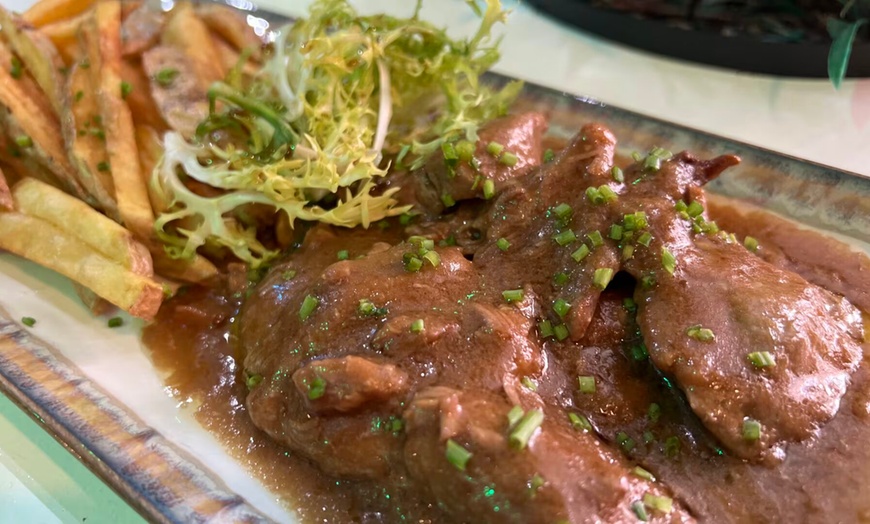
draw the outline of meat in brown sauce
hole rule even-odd
[[[543,119],[534,114],[499,121],[477,144],[478,156],[495,137],[527,159],[496,177],[497,198],[476,201],[475,174],[466,164],[450,173],[431,160],[416,194],[429,213],[444,211],[439,194],[449,189],[461,203],[448,214],[426,218],[404,229],[342,231],[319,226],[309,231],[301,247],[272,269],[242,307],[237,334],[246,374],[255,378],[245,404],[256,427],[335,478],[359,479],[429,503],[458,522],[634,522],[640,513],[654,521],[860,521],[870,516],[869,478],[848,461],[870,459],[870,454],[836,441],[870,436],[860,405],[870,394],[862,353],[863,331],[860,313],[846,300],[760,258],[715,228],[705,212],[702,185],[738,159],[726,156],[704,162],[684,153],[640,162],[625,171],[623,184],[612,177],[615,138],[603,125],[587,125],[553,161],[540,166]],[[525,413],[541,409],[545,420],[521,450],[509,444],[512,408]],[[809,487],[815,475],[829,467],[844,469],[830,484],[838,489],[819,501]],[[471,454],[464,470],[446,459],[448,439]],[[439,261],[408,272],[408,259],[431,249]],[[777,365],[759,369],[747,356],[754,352],[770,352]],[[673,497],[673,510],[660,512],[643,497]],[[760,439],[744,437],[746,420],[760,422]],[[446,244],[424,248],[413,232]],[[578,389],[578,376],[595,380],[593,391]],[[523,290],[520,300],[505,301],[503,291]],[[300,314],[307,296],[317,302],[308,314]],[[467,232],[459,248],[450,246],[459,230]],[[605,186],[615,196],[595,200]],[[663,249],[674,257],[671,268]]]

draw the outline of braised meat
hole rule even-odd
[[[412,185],[403,197],[428,214],[409,224],[396,222],[366,231],[343,231],[320,226],[310,229],[301,245],[263,279],[242,308],[237,335],[250,390],[246,403],[255,426],[337,478],[367,479],[386,489],[412,491],[459,522],[512,522],[755,521],[767,511],[793,515],[768,499],[777,467],[797,480],[816,440],[839,431],[843,399],[848,398],[863,355],[861,314],[848,301],[758,257],[711,221],[705,210],[702,185],[740,160],[726,155],[708,161],[656,149],[624,171],[614,166],[616,139],[603,125],[589,124],[558,154],[544,162],[541,142],[546,123],[539,114],[525,114],[497,120],[482,132],[471,160],[436,154],[421,171],[400,176]],[[797,481],[774,488],[789,499],[803,496]],[[737,510],[729,493],[754,502]],[[761,483],[728,484],[750,473]],[[485,196],[476,184],[482,180],[494,181]],[[844,494],[857,511],[857,497]]]

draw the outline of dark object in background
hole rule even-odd
[[[686,1],[682,2],[558,0],[527,0],[541,11],[555,18],[611,40],[654,53],[696,62],[749,72],[783,76],[825,78],[828,74],[828,54],[831,48],[831,38],[825,33],[824,17],[804,17],[802,27],[782,23],[782,17],[759,16],[756,1],[751,18],[737,18],[741,13],[740,2],[730,2],[708,7],[701,2]],[[859,39],[853,45],[847,77],[870,77],[870,41]],[[691,4],[695,4],[694,16],[690,16]],[[780,5],[792,2],[768,2]],[[785,16],[792,22],[797,16]],[[831,2],[835,6],[843,7],[837,2]]]

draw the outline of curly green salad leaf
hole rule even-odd
[[[398,188],[379,190],[377,180],[387,174],[386,154],[408,159],[414,170],[445,142],[463,138],[476,141],[478,128],[486,121],[504,114],[522,87],[518,81],[496,90],[481,84],[480,76],[498,60],[498,41],[490,35],[494,26],[505,21],[507,14],[498,0],[466,1],[481,21],[478,31],[468,40],[452,40],[445,31],[419,19],[420,1],[411,19],[383,15],[361,16],[344,0],[319,0],[311,7],[309,16],[279,30],[269,57],[253,79],[244,83],[238,68],[209,89],[210,113],[191,141],[172,131],[164,137],[165,155],[152,178],[152,190],[171,206],[154,224],[170,256],[191,258],[201,246],[227,248],[240,260],[256,268],[278,255],[258,238],[257,224],[249,218],[251,209],[263,208],[285,213],[292,227],[297,218],[347,227],[368,226],[375,221],[408,211],[393,198]],[[194,191],[192,181],[209,186],[215,191]]]

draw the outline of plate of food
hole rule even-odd
[[[480,28],[466,39],[456,39],[417,16],[361,15],[343,0],[316,0],[306,16],[292,21],[265,12],[213,4],[44,0],[22,15],[2,11],[0,90],[5,143],[0,154],[0,387],[150,520],[161,522],[670,522],[865,521],[869,519],[870,395],[864,312],[870,310],[870,183],[868,179],[487,72],[499,57],[492,29],[509,18],[498,0],[467,3]]]

